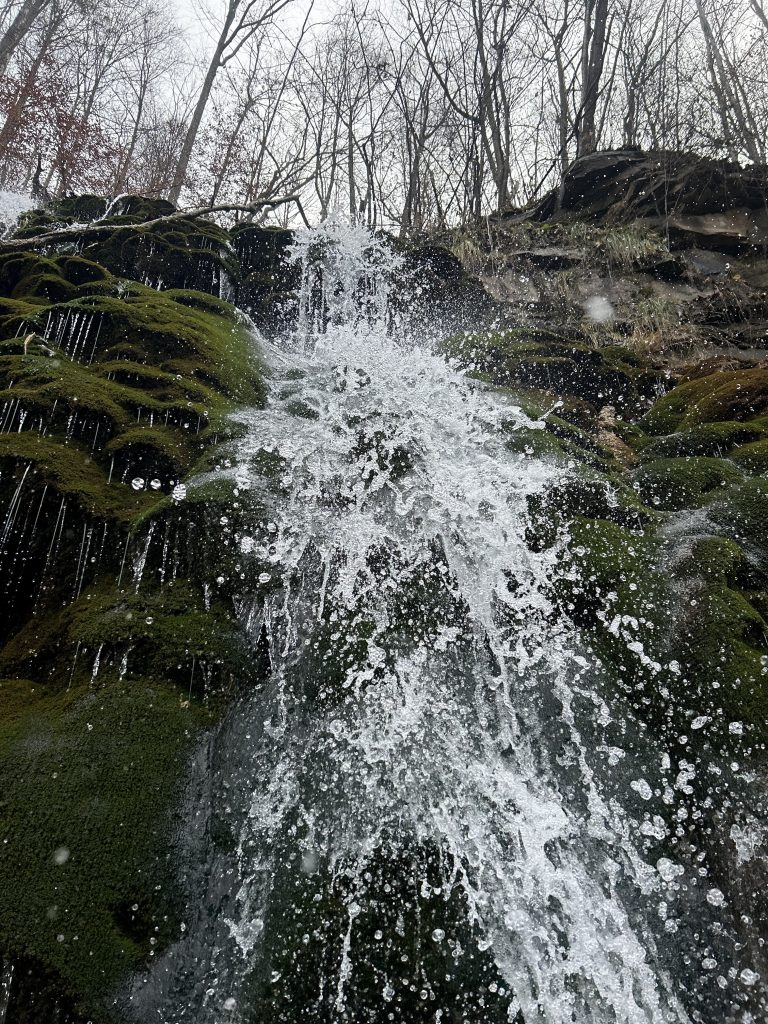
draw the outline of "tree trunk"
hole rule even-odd
[[[592,0],[587,9],[583,53],[581,115],[578,121],[577,158],[592,153],[597,149],[596,114],[605,56],[606,36],[608,12],[608,0]]]
[[[183,141],[172,184],[169,190],[168,197],[171,202],[178,204],[181,191],[186,181],[190,161],[196,139],[206,107],[208,103],[216,76],[220,66],[229,25],[228,23],[221,34],[215,51],[210,63],[191,119]]]
[[[35,21],[51,0],[25,0],[8,28],[0,40],[0,74],[5,74],[11,56]]]

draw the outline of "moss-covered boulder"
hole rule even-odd
[[[175,212],[175,208],[168,201],[137,196],[122,196],[110,203],[92,196],[60,198],[44,208],[31,211],[23,217],[16,231],[17,238],[31,237],[48,232],[57,227],[86,227],[96,221],[115,229],[95,238],[86,234],[76,247],[86,258],[98,263],[117,276],[129,278],[157,288],[178,288],[200,290],[219,295],[225,291],[229,280],[238,276],[238,267],[227,233],[213,221],[202,218],[184,218],[140,228],[136,225],[151,222]]]
[[[747,444],[741,445],[730,452],[730,459],[746,472],[756,475],[768,474],[768,438]]]
[[[643,460],[651,460],[661,458],[676,458],[694,456],[706,456],[721,457],[730,453],[736,448],[768,438],[768,418],[750,420],[746,422],[725,421],[699,424],[653,440],[641,448]]]
[[[725,460],[700,456],[679,458],[658,458],[643,465],[633,474],[634,482],[643,501],[650,506],[665,511],[672,511],[697,507],[725,488],[742,480],[744,475],[738,468]]]
[[[768,370],[760,368],[718,372],[680,384],[654,403],[653,408],[642,418],[641,425],[648,433],[655,435],[669,434],[701,424],[728,421],[742,422],[768,416]]]
[[[742,548],[730,538],[713,536],[694,541],[686,558],[675,560],[674,571],[677,578],[688,581],[676,605],[672,634],[675,652],[682,666],[687,691],[686,699],[701,718],[706,718],[709,731],[726,740],[751,747],[768,740],[768,624],[754,602],[755,594],[748,588],[763,580],[756,577]]]
[[[587,402],[596,409],[610,404],[621,410],[638,407],[657,390],[662,376],[627,349],[617,346],[597,347],[578,337],[569,338],[538,325],[491,332],[468,332],[448,338],[441,346],[444,354],[474,375],[498,385],[549,390],[560,396],[572,396]]]

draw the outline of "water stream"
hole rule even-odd
[[[626,802],[640,799],[628,780],[646,777],[633,762],[654,760],[628,709],[610,709],[599,667],[573,625],[557,611],[551,590],[563,543],[539,551],[530,542],[529,501],[570,468],[508,451],[505,430],[540,427],[500,393],[468,380],[431,351],[430,339],[410,336],[387,299],[398,258],[364,231],[333,224],[298,237],[293,254],[302,271],[299,329],[264,348],[272,379],[267,409],[246,411],[227,475],[236,497],[261,512],[238,538],[242,579],[241,617],[255,641],[269,645],[269,685],[241,699],[198,754],[187,796],[182,860],[190,907],[179,941],[134,983],[130,998],[136,1020],[166,1024],[317,1021],[474,1022],[681,1022],[690,1019],[678,999],[672,937],[657,911],[667,879],[640,854]]]

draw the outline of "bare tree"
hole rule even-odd
[[[186,179],[192,153],[217,74],[235,58],[243,47],[256,33],[274,20],[294,0],[226,0],[214,51],[210,59],[193,113],[183,141],[173,181],[169,190],[169,199],[177,203]]]

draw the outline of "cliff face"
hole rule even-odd
[[[219,473],[238,428],[229,413],[266,402],[268,392],[253,331],[238,305],[267,333],[291,319],[295,274],[284,261],[291,233],[243,225],[231,232],[197,220],[145,233],[132,226],[166,209],[134,196],[108,212],[117,227],[111,236],[67,250],[0,255],[0,575],[5,613],[0,624],[0,958],[14,969],[7,1023],[122,1020],[114,995],[128,975],[160,952],[180,932],[182,879],[172,853],[184,769],[197,741],[242,691],[265,683],[269,663],[247,638],[236,614],[241,588],[236,540],[243,517],[259,519],[258,496],[222,483]],[[651,734],[670,737],[680,708],[699,709],[691,740],[764,771],[768,693],[766,638],[768,624],[768,369],[763,365],[765,258],[751,243],[724,255],[657,234],[657,225],[586,223],[574,218],[499,224],[489,246],[468,238],[407,249],[401,307],[417,321],[444,312],[446,357],[485,382],[507,390],[544,428],[509,431],[510,449],[573,468],[573,480],[555,485],[529,509],[528,544],[539,551],[567,533],[568,558],[553,586],[561,613],[578,624]],[[768,918],[761,862],[739,859],[725,821],[714,816],[706,825],[716,881],[749,916]],[[86,196],[28,218],[21,232],[34,235],[52,221],[77,222],[106,214],[103,201]],[[628,681],[621,670],[629,641],[647,652],[647,670]],[[262,451],[260,471],[267,480],[281,474],[272,452]],[[706,800],[706,778],[691,784],[691,802]],[[754,930],[745,924],[742,939],[761,955]]]

